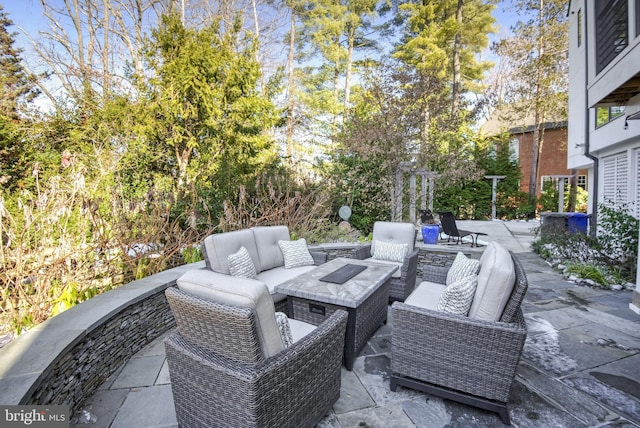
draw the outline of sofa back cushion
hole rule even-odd
[[[406,254],[413,252],[416,236],[416,229],[414,225],[410,223],[390,222],[385,222],[379,221],[374,223],[372,238],[371,255],[375,254],[375,249],[376,241],[390,242],[398,244],[407,244]]]
[[[206,269],[189,270],[177,280],[178,288],[185,293],[189,293],[214,302],[236,307],[249,308],[255,311],[258,340],[265,358],[275,355],[285,348],[276,322],[274,305],[268,290],[265,284],[248,279],[238,278],[228,282],[214,281]],[[233,331],[228,331],[231,336]]]
[[[253,231],[248,229],[209,235],[205,239],[203,245],[203,252],[207,268],[219,273],[230,274],[228,263],[228,257],[233,254],[238,252],[241,247],[245,247],[252,259],[257,272],[259,272],[260,262]]]
[[[287,226],[263,226],[259,227],[254,227],[249,230],[253,233],[259,261],[256,265],[257,273],[280,266],[284,266],[284,258],[281,250],[278,244],[278,240],[290,240],[289,230]]]
[[[478,282],[474,298],[468,316],[474,318],[491,321],[498,321],[512,293],[516,278],[514,265],[509,252],[504,247],[497,243],[491,242],[485,250],[480,260],[480,270],[478,274]]]

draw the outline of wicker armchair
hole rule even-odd
[[[341,369],[347,313],[338,310],[327,320],[298,341],[269,357],[265,357],[264,348],[259,339],[259,310],[217,303],[173,288],[166,290],[166,295],[177,322],[177,331],[165,340],[165,345],[178,424],[182,427],[312,427],[329,411],[340,394]],[[266,298],[270,300],[265,286]]]
[[[527,280],[521,264],[515,256],[511,254],[515,269],[516,281],[499,321],[488,321],[432,310],[397,302],[392,305],[393,328],[392,333],[391,381],[390,387],[393,392],[400,385],[498,413],[506,425],[510,424],[507,406],[510,390],[522,352],[527,333],[527,329],[520,306],[527,289]],[[443,283],[446,276],[446,268],[425,267],[424,280]]]
[[[364,260],[370,258],[374,255],[376,241],[380,241],[398,243],[407,243],[408,247],[408,251],[402,263],[396,263],[399,267],[398,273],[391,278],[389,297],[390,302],[397,301],[404,301],[409,294],[414,290],[416,282],[417,267],[418,261],[418,250],[415,246],[417,231],[414,225],[407,223],[383,222],[375,222],[372,237],[372,243],[360,246],[353,250],[350,256],[351,258]],[[381,260],[375,260],[388,263],[395,263]]]

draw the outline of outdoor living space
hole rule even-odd
[[[613,291],[582,286],[569,282],[529,248],[537,222],[463,221],[460,226],[487,233],[486,240],[499,242],[517,256],[526,271],[529,287],[522,306],[528,329],[528,334],[509,400],[511,424],[518,427],[545,427],[640,426],[640,373],[637,369],[640,363],[640,317],[629,309],[631,291]],[[355,360],[352,372],[343,367],[340,395],[331,412],[319,423],[318,427],[464,427],[468,426],[489,427],[501,426],[502,422],[497,414],[401,387],[395,393],[389,389],[391,336],[394,320],[389,310],[386,324],[379,328]],[[72,426],[117,427],[171,427],[177,424],[163,340],[171,329],[136,353],[77,407]],[[446,244],[426,245],[417,241],[419,251],[464,252],[478,258],[485,247],[472,247],[468,244]],[[53,337],[62,334],[52,330]]]

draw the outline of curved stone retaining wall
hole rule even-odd
[[[187,270],[204,267],[204,261],[168,270],[128,284],[94,297],[46,321],[20,336],[0,350],[0,401],[3,405],[20,404],[68,404],[74,411],[84,398],[92,394],[107,378],[121,367],[139,350],[176,324],[163,292],[167,287],[175,285],[176,279]]]

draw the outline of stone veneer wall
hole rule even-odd
[[[25,404],[39,404],[44,403],[69,405],[74,411],[85,397],[89,396],[112,374],[125,364],[131,357],[156,338],[175,326],[175,322],[163,290],[122,310],[81,340],[59,358],[47,375],[41,379],[38,386]]]
[[[4,405],[31,404],[69,405],[72,411],[77,410],[85,397],[91,396],[106,379],[120,368],[138,351],[174,326],[175,322],[164,294],[165,289],[176,284],[176,280],[187,270],[204,268],[204,261],[178,267],[129,283],[79,304],[24,333],[0,350],[0,402]]]

